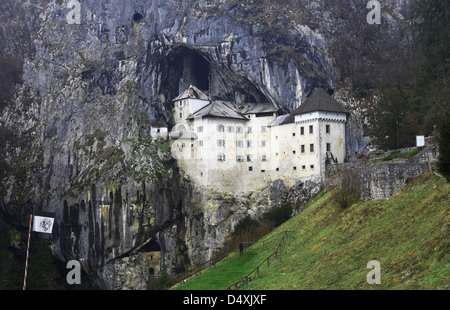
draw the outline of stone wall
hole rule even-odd
[[[361,195],[361,199],[368,200],[387,199],[403,187],[409,180],[417,177],[426,172],[431,170],[438,157],[437,145],[428,145],[412,158],[406,159],[399,159],[375,163],[371,161],[360,161],[335,165],[328,167],[327,172],[327,185],[336,185],[340,184],[340,171],[350,171],[354,180],[354,185]]]

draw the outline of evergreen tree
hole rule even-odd
[[[438,137],[440,155],[439,156],[438,167],[440,172],[446,177],[447,181],[450,181],[450,123],[450,114],[447,113],[445,120],[441,123],[439,133],[439,139]]]

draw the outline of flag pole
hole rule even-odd
[[[27,273],[28,265],[29,251],[31,235],[31,231],[33,215],[31,213],[30,216],[29,225],[28,240],[26,257],[25,270],[24,275],[24,279],[23,290],[27,289],[26,288]]]

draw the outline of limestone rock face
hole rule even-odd
[[[261,192],[231,196],[199,187],[186,178],[171,157],[168,143],[150,138],[151,124],[157,120],[172,124],[172,100],[190,84],[209,91],[213,98],[273,103],[288,112],[293,110],[318,86],[333,91],[341,80],[331,46],[334,38],[344,35],[348,27],[342,14],[366,16],[365,1],[353,1],[347,13],[336,11],[336,5],[319,1],[246,1],[142,0],[80,1],[80,24],[68,24],[68,16],[72,9],[65,0],[45,0],[27,1],[3,0],[0,6],[0,30],[1,58],[15,59],[22,78],[14,86],[14,95],[0,111],[2,168],[0,193],[2,214],[19,227],[26,227],[27,217],[31,209],[55,212],[56,220],[52,241],[54,254],[63,261],[77,259],[100,287],[110,289],[143,289],[149,287],[148,269],[139,267],[145,261],[138,247],[150,240],[157,240],[161,248],[161,259],[169,272],[177,272],[206,260],[219,249],[238,221],[248,215],[257,217],[290,196],[286,187],[281,181]],[[395,1],[387,1],[386,6],[393,6]],[[360,149],[366,145],[351,144]]]

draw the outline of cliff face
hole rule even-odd
[[[172,124],[172,99],[190,83],[207,90],[216,98],[273,103],[290,112],[318,86],[334,91],[342,80],[333,50],[336,40],[345,35],[347,15],[366,17],[365,1],[348,2],[346,12],[337,10],[338,4],[330,2],[292,1],[145,1],[141,0],[81,1],[81,24],[69,24],[66,18],[70,10],[63,0],[23,2],[8,0],[1,3],[0,18],[4,22],[0,32],[3,58],[16,60],[22,79],[14,84],[14,93],[1,113],[1,204],[3,216],[20,227],[27,224],[26,218],[32,208],[56,213],[56,226],[52,237],[54,254],[62,260],[78,259],[102,288],[148,288],[147,270],[136,269],[135,274],[127,276],[125,266],[139,266],[140,245],[155,238],[163,250],[164,261],[170,271],[179,270],[207,259],[219,248],[238,220],[249,214],[257,215],[282,201],[273,198],[273,192],[286,191],[281,185],[263,192],[234,197],[197,187],[179,172],[167,144],[150,138],[151,122],[162,121]],[[354,136],[351,153],[358,152],[364,147],[359,130]],[[393,21],[399,13],[391,9],[388,15]]]

